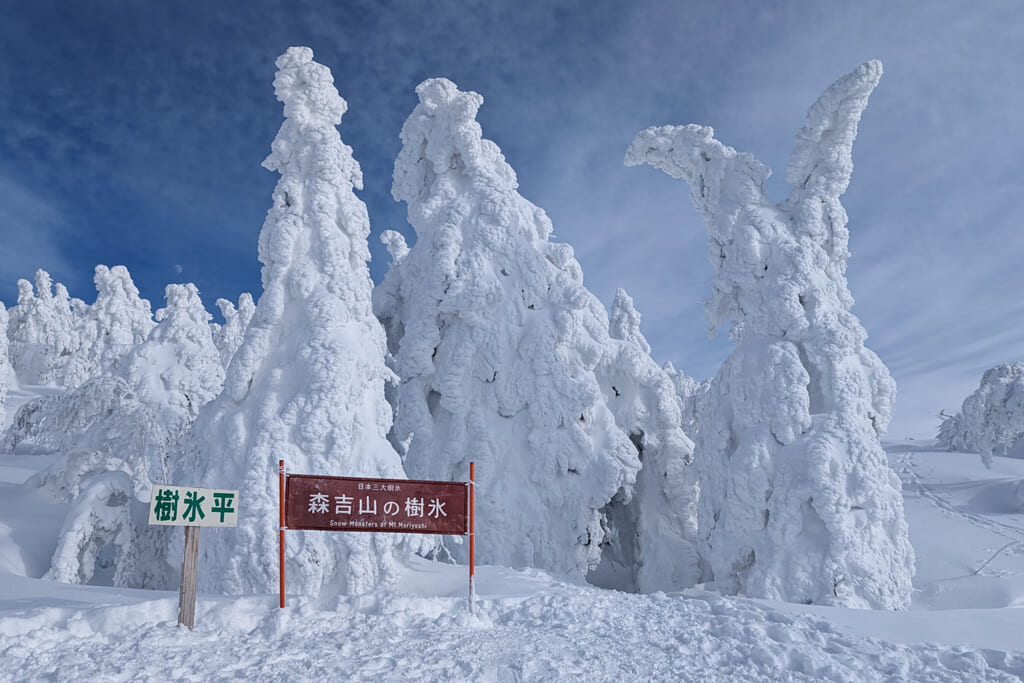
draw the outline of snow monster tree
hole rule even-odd
[[[994,454],[1011,454],[1018,458],[1024,456],[1024,362],[1012,362],[995,366],[984,373],[978,389],[964,400],[961,411],[945,418],[941,424],[937,439],[940,444],[948,449],[979,453],[986,468],[992,468]]]
[[[684,431],[683,402],[669,373],[652,359],[650,346],[640,329],[641,315],[634,307],[632,298],[622,289],[617,289],[610,313],[610,334],[614,351],[598,366],[597,375],[616,423],[628,433],[642,463],[632,498],[616,497],[604,510],[612,533],[599,566],[590,580],[595,584],[641,592],[670,591],[692,586],[699,581],[696,506],[699,494],[692,462],[694,444]]]
[[[711,128],[697,125],[653,127],[638,134],[626,154],[626,165],[648,163],[690,183],[692,200],[704,219],[709,239],[709,258],[714,268],[713,291],[705,306],[711,331],[730,320],[735,347],[699,401],[695,460],[700,474],[699,545],[705,576],[723,590],[785,601],[900,610],[909,606],[914,559],[903,511],[900,480],[890,468],[879,439],[889,420],[896,386],[879,358],[864,346],[866,332],[850,310],[853,303],[845,277],[848,248],[847,217],[839,199],[848,186],[852,170],[851,150],[860,116],[883,71],[879,62],[869,61],[831,85],[809,111],[786,170],[792,194],[777,206],[766,197],[764,185],[771,171],[749,154],[739,153],[715,139]]]
[[[202,589],[231,593],[266,592],[275,588],[278,520],[277,461],[284,459],[289,470],[302,473],[372,477],[405,478],[400,459],[387,440],[392,412],[384,397],[386,343],[383,329],[372,313],[367,240],[370,228],[366,207],[353,191],[362,187],[361,169],[336,129],[347,106],[336,89],[329,69],[315,62],[310,48],[292,47],[278,58],[274,89],[286,116],[263,166],[281,174],[258,243],[263,290],[241,344],[228,367],[223,393],[203,408],[196,422],[192,457],[207,468],[203,485],[240,489],[239,527],[230,533],[211,533],[202,543],[199,575]],[[286,562],[289,590],[310,594],[363,593],[392,578],[397,568],[395,550],[401,536],[363,533],[294,532],[289,535]]]
[[[542,568],[579,577],[598,564],[607,529],[601,511],[620,490],[628,499],[640,465],[636,451],[606,404],[594,370],[611,349],[607,314],[599,301],[583,286],[581,270],[570,246],[549,241],[553,226],[545,213],[518,194],[516,175],[494,143],[484,138],[475,117],[483,98],[444,79],[430,79],[417,86],[419,102],[401,129],[402,148],[394,167],[393,197],[405,203],[418,240],[410,249],[391,231],[383,236],[395,262],[374,295],[375,310],[389,331],[389,344],[401,382],[396,391],[396,417],[392,441],[405,451],[407,473],[413,478],[465,479],[470,461],[478,462],[477,545],[480,562]]]
[[[75,327],[79,342],[78,348],[70,356],[64,369],[62,384],[68,388],[77,387],[95,376],[109,373],[114,370],[124,356],[136,346],[144,342],[155,325],[149,300],[142,299],[126,267],[98,265],[95,269],[94,281],[97,289],[97,299],[89,306],[73,298],[71,302],[75,315]]]
[[[31,282],[23,279],[17,280],[18,294],[17,305],[9,311],[9,320],[5,327],[9,341],[9,360],[21,384],[38,385],[63,382],[64,367],[79,345],[79,335],[73,315],[70,297],[65,285],[58,283],[54,286],[50,274],[40,268],[35,275],[35,293]]]

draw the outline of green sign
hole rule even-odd
[[[160,525],[230,527],[237,527],[238,491],[228,490],[219,490],[191,487],[155,485],[152,491],[149,519],[149,524]]]

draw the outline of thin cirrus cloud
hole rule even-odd
[[[4,226],[3,233],[4,246],[0,251],[0,279],[12,285],[20,278],[32,280],[36,269],[44,268],[57,278],[67,277],[75,271],[62,255],[59,246],[65,237],[66,222],[59,210],[10,178],[0,174],[0,225]]]
[[[830,13],[783,10],[759,14],[767,40],[751,39],[727,86],[707,93],[713,100],[697,106],[683,94],[647,108],[651,124],[696,122],[713,125],[720,139],[742,151],[752,152],[776,171],[768,190],[777,200],[786,195],[783,169],[807,108],[832,80],[869,58],[881,58],[887,70],[863,118],[854,151],[855,174],[844,203],[850,215],[851,257],[848,275],[858,314],[870,334],[869,345],[887,362],[901,388],[890,433],[895,437],[934,435],[939,408],[956,409],[987,366],[1024,356],[1024,304],[1018,293],[1024,289],[1024,233],[1014,225],[1016,192],[1012,179],[1020,177],[1024,140],[1013,114],[1024,107],[1024,92],[1007,67],[1024,59],[1020,43],[1021,19],[997,6],[987,11],[949,3],[920,9],[895,5],[857,6]],[[655,354],[698,377],[711,375],[730,346],[728,341],[703,339],[704,322],[693,318],[693,295],[707,296],[709,272],[702,243],[703,227],[688,200],[689,188],[681,181],[656,181],[649,171],[643,189],[608,172],[599,192],[586,190],[586,181],[557,183],[560,192],[578,199],[563,204],[560,236],[575,244],[588,276],[599,275],[596,289],[607,302],[613,277],[630,291],[643,314]],[[573,146],[585,158],[588,139],[581,135]],[[623,206],[609,208],[604,197],[624,197]],[[594,231],[600,213],[606,217],[604,231]],[[671,229],[686,232],[686,239],[669,238]]]

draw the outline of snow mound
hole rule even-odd
[[[74,502],[61,530],[51,567],[43,578],[65,583],[88,583],[94,576],[98,559],[108,545],[114,550],[112,586],[165,589],[173,587],[175,578],[173,569],[163,561],[169,528],[148,525],[149,500],[141,501],[136,498],[134,483],[125,472],[109,471],[93,475]]]
[[[736,347],[696,403],[697,442],[695,458],[701,489],[698,517],[704,576],[723,590],[788,601],[899,609],[909,605],[914,561],[904,517],[899,479],[891,470],[879,440],[889,421],[896,385],[878,357],[864,346],[868,334],[850,310],[853,301],[844,276],[848,254],[847,216],[839,200],[852,173],[851,150],[862,111],[882,72],[879,62],[869,62],[833,83],[810,109],[789,164],[787,179],[793,187],[789,198],[775,206],[763,189],[771,172],[761,162],[716,140],[712,128],[696,125],[654,127],[637,134],[626,155],[627,165],[647,163],[691,184],[691,198],[707,225],[709,258],[715,270],[711,295],[704,305],[711,332],[729,321]]]
[[[165,416],[142,400],[123,378],[106,375],[88,381],[67,393],[33,400],[21,406],[3,440],[4,451],[13,454],[56,455],[54,463],[29,479],[28,485],[44,488],[57,500],[72,503],[62,526],[47,578],[67,583],[83,583],[92,581],[98,559],[110,547],[113,573],[109,580],[119,586],[159,588],[170,586],[172,573],[164,562],[167,530],[147,525],[148,507],[153,482],[169,481],[169,458],[176,433],[167,430]]]
[[[999,365],[986,371],[977,390],[965,399],[960,412],[945,418],[940,426],[938,438],[941,445],[951,450],[979,453],[986,467],[991,469],[993,453],[1024,451],[1024,362],[1015,362]]]

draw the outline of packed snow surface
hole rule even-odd
[[[264,593],[235,597],[199,594],[195,631],[176,625],[177,593],[109,587],[111,577],[97,575],[92,585],[68,585],[43,579],[68,508],[26,481],[52,461],[55,455],[0,455],[0,680],[349,680],[622,681],[626,680],[859,681],[902,680],[953,681],[1016,680],[1024,674],[1024,653],[1016,652],[1024,616],[1024,516],[1014,489],[1024,478],[1024,462],[997,456],[989,472],[972,456],[916,447],[910,442],[888,446],[890,461],[903,480],[908,520],[919,563],[911,611],[899,612],[798,605],[725,596],[698,588],[676,593],[629,594],[562,580],[539,571],[478,567],[476,613],[468,613],[466,567],[417,559],[406,562],[395,585],[360,596],[319,600],[289,594],[287,608],[278,609],[276,595]],[[230,529],[206,529],[203,537],[236,532]]]

